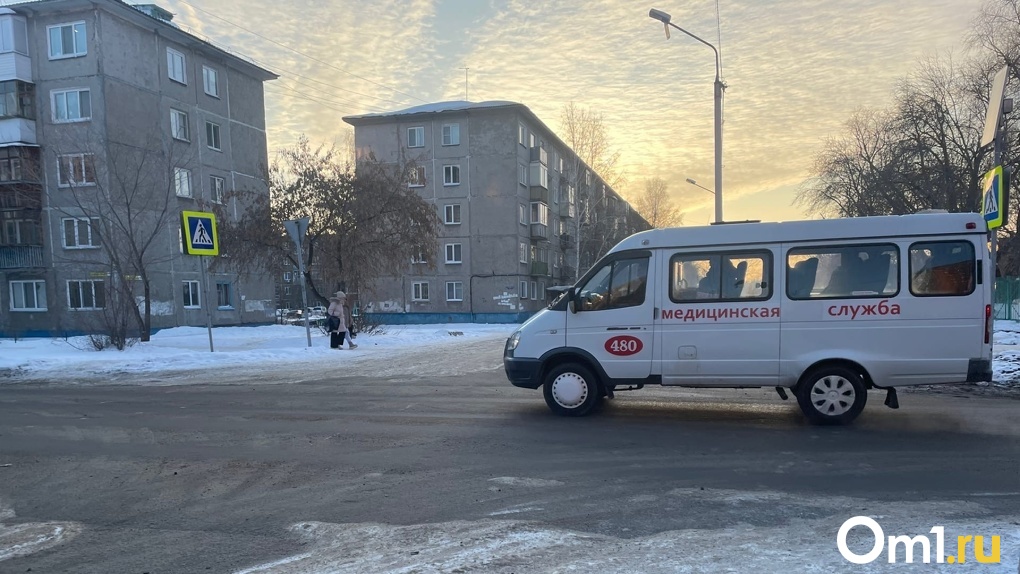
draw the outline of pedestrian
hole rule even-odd
[[[346,298],[346,294],[342,291],[338,291],[334,296],[329,298],[330,304],[327,310],[327,320],[329,321],[330,333],[330,348],[337,349],[343,349],[343,344],[346,337],[352,350],[358,348],[350,336],[348,328],[349,322],[348,315],[345,308]]]

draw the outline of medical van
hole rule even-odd
[[[649,385],[729,388],[774,387],[784,401],[791,390],[808,420],[817,424],[845,424],[855,419],[865,406],[870,388],[886,391],[885,405],[898,408],[897,387],[992,380],[992,294],[994,277],[987,241],[987,225],[980,214],[941,213],[768,223],[752,222],[650,230],[625,238],[546,308],[529,318],[506,342],[503,367],[513,386],[541,389],[550,410],[563,415],[585,416],[601,399]]]

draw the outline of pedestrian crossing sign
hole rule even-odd
[[[219,254],[219,246],[215,216],[213,213],[205,212],[182,211],[182,229],[185,252],[191,255],[210,255],[215,256]]]
[[[1003,167],[1000,165],[990,170],[984,175],[982,184],[983,196],[982,212],[989,230],[1002,226],[1006,211],[1005,182]]]

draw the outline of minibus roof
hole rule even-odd
[[[916,214],[764,223],[753,222],[703,226],[655,229],[638,233],[626,238],[609,251],[610,253],[623,250],[674,247],[700,247],[810,241],[830,241],[941,235],[987,234],[987,227],[982,215],[977,213],[920,213]]]

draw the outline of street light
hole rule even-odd
[[[697,183],[694,179],[690,178],[686,178],[686,182],[697,187],[709,192],[710,193],[715,194],[715,191],[712,190]]]
[[[715,55],[716,72],[714,86],[714,122],[715,156],[715,217],[717,223],[723,221],[722,208],[722,100],[725,85],[720,78],[720,57],[716,47],[697,36],[671,23],[671,17],[668,13],[655,9],[651,9],[648,16],[663,23],[667,39],[671,38],[669,30],[671,26],[712,49]],[[689,183],[694,183],[691,179],[687,179]]]

